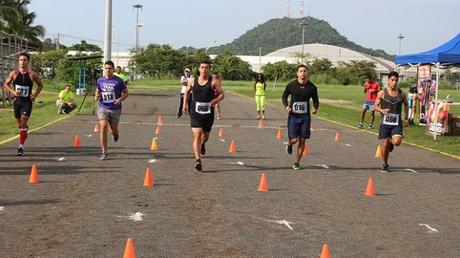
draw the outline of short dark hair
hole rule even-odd
[[[108,65],[112,66],[113,69],[115,66],[113,61],[109,60],[105,62],[104,64],[105,65],[103,66]]]
[[[117,66],[116,68],[121,70],[123,68],[121,66]]]
[[[30,55],[29,54],[25,52],[22,52],[18,54],[18,61],[21,56],[25,56],[29,62],[30,60]]]
[[[308,72],[308,68],[305,64],[301,64],[299,66],[298,64],[296,71],[297,71],[301,68],[305,68]]]
[[[392,71],[388,74],[388,78],[395,77],[399,79],[399,75],[396,71]]]
[[[201,60],[199,63],[199,65],[204,64],[206,64],[210,66],[211,64],[212,63],[208,60]]]

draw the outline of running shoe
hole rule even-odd
[[[196,161],[195,165],[194,166],[197,171],[202,171],[202,165],[201,161]]]
[[[373,124],[369,124],[368,129],[373,129]]]
[[[206,150],[205,145],[203,142],[201,145],[201,155],[205,155],[206,154]]]
[[[289,144],[286,146],[286,150],[287,154],[291,155],[293,151],[293,145]]]
[[[359,128],[363,128],[363,124],[361,123],[356,127]]]
[[[294,163],[293,167],[292,165],[293,170],[300,170],[300,166],[299,163]]]
[[[113,137],[114,142],[117,142],[119,138],[119,134],[114,134]]]
[[[261,118],[263,120],[265,120],[265,115],[262,115]]]
[[[391,141],[391,139],[388,144],[389,152],[392,152],[394,148],[394,145]]]
[[[24,156],[24,148],[22,147],[18,147],[17,152],[17,156]]]
[[[222,118],[219,116],[217,116],[217,120],[220,120]]]
[[[100,160],[107,160],[108,158],[108,156],[106,152],[102,152],[100,158]]]
[[[383,164],[381,170],[381,172],[385,173],[389,172],[389,165],[387,164]]]

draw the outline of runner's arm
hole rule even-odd
[[[215,83],[214,85],[215,89],[219,94],[217,98],[213,99],[210,103],[210,105],[214,105],[219,103],[220,102],[224,99],[224,95],[222,87],[220,83]]]
[[[389,110],[388,109],[384,109],[380,108],[380,106],[381,100],[384,94],[383,90],[378,92],[377,97],[375,101],[374,106],[375,111],[377,111],[383,114],[389,113],[388,112]]]
[[[95,101],[99,101],[100,97],[100,92],[99,88],[96,87],[95,92],[95,96],[94,97]]]
[[[312,96],[313,103],[313,107],[312,112],[313,114],[317,114],[316,113],[319,107],[319,101],[317,89],[315,86],[314,91],[314,92]]]
[[[404,124],[407,125],[408,123],[408,117],[409,119],[408,112],[409,107],[408,102],[408,100],[406,95],[403,91],[403,95],[404,111],[405,116],[404,119]]]
[[[11,72],[5,81],[4,86],[4,88],[8,91],[14,96],[18,97],[19,96],[19,92],[17,92],[12,88],[11,84],[13,81],[14,76],[14,72]]]
[[[283,93],[282,98],[282,102],[285,108],[285,111],[290,112],[291,110],[290,106],[288,104],[288,97],[290,94],[289,85],[287,85]]]
[[[42,90],[43,88],[43,83],[39,76],[34,72],[32,75],[34,81],[37,85],[37,89],[35,90],[34,94],[31,95],[31,99],[34,100],[36,99]]]
[[[122,96],[121,94],[120,98],[116,99],[114,102],[114,104],[121,104],[121,102],[125,100],[128,96],[129,95],[127,87],[125,85],[125,87],[122,92]]]

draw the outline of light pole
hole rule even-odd
[[[136,51],[138,50],[139,46],[139,30],[142,25],[140,24],[139,23],[139,9],[142,9],[143,7],[143,5],[139,4],[135,4],[137,5],[133,5],[133,9],[134,7],[136,10],[136,42],[135,47]]]
[[[397,55],[401,55],[401,45],[402,39],[406,38],[402,35],[404,34],[399,34],[397,38],[399,39],[399,54]]]
[[[304,40],[305,30],[305,26],[306,24],[304,20],[301,20],[299,23],[299,27],[302,27],[302,50],[301,54],[302,62],[304,62]]]
[[[112,60],[111,59],[111,54],[112,34],[112,0],[106,0],[105,3],[105,22],[104,43],[104,61]]]

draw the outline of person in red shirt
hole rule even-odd
[[[371,113],[371,121],[368,126],[369,129],[372,129],[375,118],[375,113],[374,104],[377,97],[377,93],[378,93],[380,89],[380,85],[375,81],[374,81],[372,76],[370,75],[369,75],[366,80],[365,84],[364,85],[365,101],[363,105],[363,109],[362,111],[360,123],[357,128],[363,128],[363,124],[365,115],[368,109]]]

